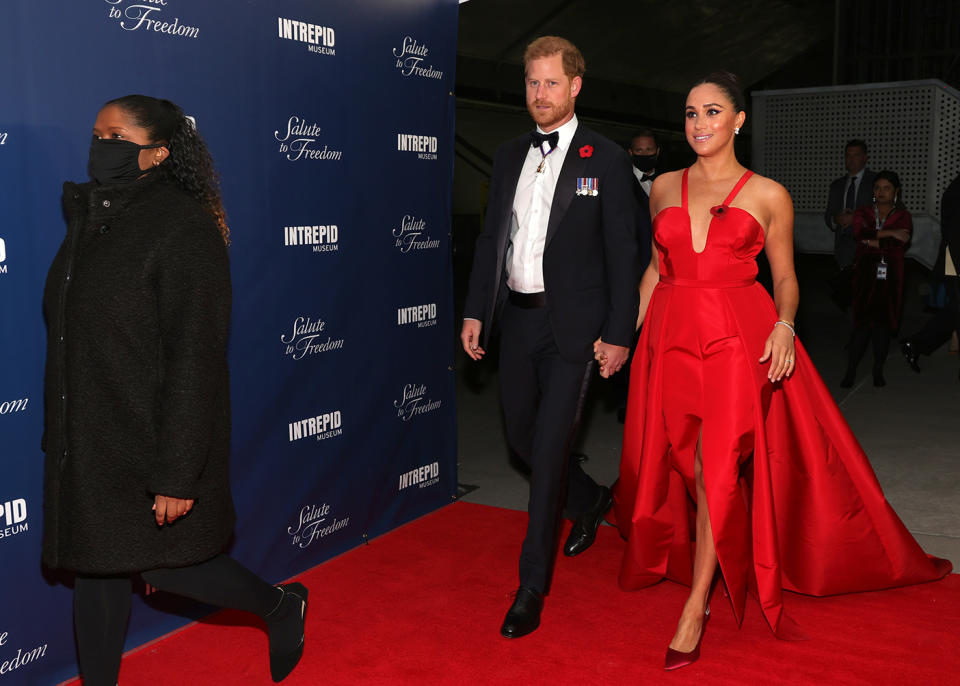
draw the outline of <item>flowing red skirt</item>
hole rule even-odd
[[[661,282],[654,292],[632,365],[620,477],[614,491],[616,522],[627,543],[619,580],[624,589],[637,589],[667,578],[689,585],[692,579],[696,507],[693,468],[697,440],[702,440],[704,482],[720,569],[738,621],[742,621],[747,592],[757,595],[769,626],[781,638],[803,638],[802,631],[784,614],[783,589],[818,596],[887,588],[935,580],[951,572],[951,563],[925,554],[888,503],[866,456],[798,339],[796,343],[796,370],[791,378],[772,385],[766,377],[767,367],[757,362],[777,316],[772,300],[760,284],[739,288],[688,288]]]

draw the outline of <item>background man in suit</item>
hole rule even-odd
[[[634,166],[634,174],[640,188],[648,200],[653,181],[657,175],[657,165],[659,160],[660,148],[652,131],[647,129],[643,129],[636,132],[632,137],[628,151]]]
[[[653,132],[648,129],[642,129],[633,134],[627,151],[633,164],[633,171],[636,181],[634,189],[640,210],[637,223],[638,252],[640,263],[644,265],[648,263],[652,253],[651,235],[651,217],[649,207],[649,196],[653,181],[658,174],[658,166],[660,147]],[[629,368],[638,335],[631,350],[631,355],[628,359],[625,373],[617,376],[614,382],[616,388],[615,393],[618,402],[617,415],[619,423],[625,423],[627,401],[629,392]]]
[[[831,284],[834,299],[844,311],[849,305],[852,277],[852,266],[856,250],[856,242],[853,236],[852,225],[853,212],[859,207],[872,203],[873,191],[874,173],[866,168],[868,157],[867,146],[864,141],[855,139],[850,141],[845,145],[844,160],[847,174],[834,180],[830,185],[826,210],[824,216],[826,225],[834,232],[835,240],[834,256],[840,271],[833,278]]]
[[[467,296],[461,341],[466,354],[476,361],[484,355],[493,322],[500,323],[500,389],[509,446],[531,467],[528,526],[519,561],[520,588],[500,630],[503,636],[516,639],[538,628],[544,593],[549,589],[563,500],[576,519],[564,551],[569,555],[580,553],[593,542],[597,527],[612,501],[609,489],[598,485],[568,454],[595,359],[604,378],[616,373],[627,359],[638,312],[637,209],[628,155],[613,143],[578,123],[574,110],[586,65],[578,49],[566,39],[548,36],[530,43],[524,57],[527,108],[537,129],[500,146],[496,152],[484,229],[477,242]]]
[[[920,354],[929,355],[951,338],[953,332],[960,332],[960,271],[960,175],[947,186],[942,198],[941,207],[941,240],[936,261],[932,271],[933,279],[943,283],[946,297],[944,307],[927,321],[922,329],[903,340],[901,350],[908,363],[914,371],[919,372],[918,358]]]

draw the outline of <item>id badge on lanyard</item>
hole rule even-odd
[[[876,265],[876,280],[886,280],[887,276],[888,266],[883,257],[881,257],[881,261]]]
[[[876,280],[887,280],[888,266],[883,255],[881,247],[881,261],[876,266]],[[880,221],[878,208],[875,203],[874,207],[875,223],[878,234],[882,227],[883,223]],[[879,246],[879,236],[877,239]]]

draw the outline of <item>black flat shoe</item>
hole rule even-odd
[[[302,657],[305,637],[304,629],[308,595],[309,591],[304,585],[295,582],[278,586],[283,594],[276,608],[264,618],[268,626],[271,676],[274,682],[281,682],[295,668]]]
[[[843,378],[840,383],[841,388],[851,388],[854,384],[855,380],[855,376],[853,373],[847,372]]]
[[[500,631],[502,636],[506,638],[518,638],[531,633],[539,627],[541,610],[543,605],[543,597],[541,593],[527,586],[520,586],[516,593],[514,601],[505,618]]]
[[[564,555],[570,557],[578,555],[588,549],[594,542],[597,530],[605,514],[612,505],[612,495],[609,488],[601,485],[601,491],[595,504],[591,509],[576,518],[563,548]]]
[[[905,360],[913,371],[919,374],[921,370],[918,363],[919,354],[909,341],[904,341],[901,345],[901,351]]]

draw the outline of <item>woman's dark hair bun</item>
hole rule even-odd
[[[721,70],[712,72],[693,84],[691,89],[704,84],[711,84],[716,86],[723,90],[729,98],[737,112],[746,111],[746,101],[740,80],[736,75],[731,72]]]

